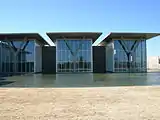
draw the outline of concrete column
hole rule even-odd
[[[147,48],[146,39],[145,41],[145,61],[146,59],[145,66],[145,72],[147,72]]]
[[[106,72],[114,72],[114,42],[112,41],[111,43],[107,44],[106,45]]]
[[[34,72],[42,72],[42,46],[38,44],[36,40],[35,39],[34,50],[35,48],[34,55]]]

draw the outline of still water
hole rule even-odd
[[[160,73],[118,73],[100,74],[96,74],[89,73],[85,74],[62,74],[48,75],[36,74],[32,75],[18,76],[6,77],[0,78],[0,87],[103,87],[108,86],[106,87],[113,86],[139,86],[156,85],[160,85]]]

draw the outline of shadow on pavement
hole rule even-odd
[[[0,86],[1,86],[13,83],[13,81],[0,81]]]

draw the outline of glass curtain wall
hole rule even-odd
[[[14,74],[23,73],[34,72],[34,50],[35,42],[34,40],[24,41],[20,41],[11,40],[7,41],[0,41],[0,73],[10,73]]]
[[[57,68],[57,72],[92,72],[92,40],[73,39],[72,40],[68,39],[66,40],[57,40],[56,43],[56,55],[57,55],[56,59]]]
[[[115,72],[147,72],[146,66],[147,68],[146,62],[147,64],[146,57],[146,40],[114,40],[114,67]]]

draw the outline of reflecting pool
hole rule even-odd
[[[0,79],[0,85],[2,87],[105,87],[124,86],[141,86],[156,85],[160,85],[160,73],[119,73],[101,74],[97,74],[88,73],[84,74],[63,74],[47,75],[37,74],[21,76],[1,77]],[[3,84],[1,84],[1,83],[5,83]]]

